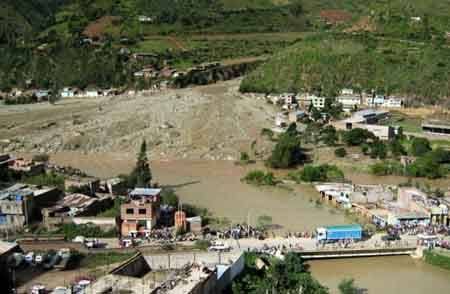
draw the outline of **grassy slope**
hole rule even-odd
[[[264,65],[245,79],[241,85],[242,91],[271,92],[300,91],[321,90],[330,95],[335,93],[338,89],[348,86],[359,87],[363,89],[377,89],[384,92],[396,94],[408,94],[413,96],[424,97],[431,101],[439,97],[450,97],[450,66],[447,61],[450,56],[450,49],[437,49],[427,45],[411,45],[403,42],[393,41],[377,41],[373,39],[366,40],[362,38],[332,35],[327,35],[308,38],[287,49],[275,55]]]

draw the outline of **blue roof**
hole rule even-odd
[[[362,230],[362,229],[361,225],[357,224],[352,224],[350,225],[341,225],[329,226],[325,226],[325,228],[329,231],[337,230],[341,231],[345,231]]]
[[[136,188],[129,194],[132,196],[156,196],[160,194],[161,190],[161,189],[142,188]]]

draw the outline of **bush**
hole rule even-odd
[[[240,155],[240,161],[243,162],[248,162],[250,159],[250,157],[247,152],[241,152]]]
[[[342,148],[339,148],[335,149],[335,156],[338,157],[342,158],[346,156],[347,154],[347,153],[346,149],[341,147]]]
[[[243,179],[246,183],[255,185],[260,186],[265,185],[270,186],[274,186],[276,183],[274,175],[270,172],[265,173],[264,171],[258,170],[253,170],[255,171],[250,171]]]

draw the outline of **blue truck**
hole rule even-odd
[[[357,241],[362,239],[362,229],[361,225],[357,224],[350,225],[346,225],[328,226],[320,227],[316,229],[316,237],[318,241],[323,242],[330,242],[342,240],[347,240],[351,239],[352,240]]]

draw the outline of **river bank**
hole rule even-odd
[[[449,271],[449,276],[450,274],[450,253],[442,250],[438,250],[434,249],[436,250],[425,250],[423,254],[424,254],[423,258],[425,262],[426,262],[434,266],[436,266]]]

